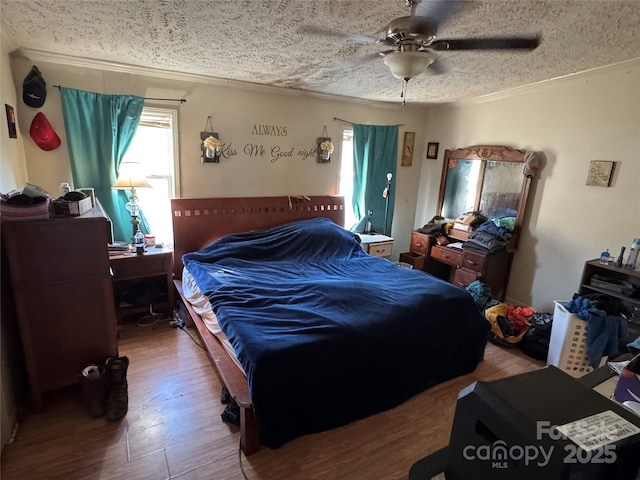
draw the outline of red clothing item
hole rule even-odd
[[[522,331],[528,324],[528,319],[535,313],[532,309],[525,307],[514,307],[513,305],[509,305],[507,311],[507,317],[512,326],[515,335]]]

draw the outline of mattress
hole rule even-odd
[[[202,294],[193,276],[189,271],[187,267],[184,266],[182,276],[182,287],[184,296],[191,305],[196,313],[200,316],[209,331],[217,338],[231,358],[241,371],[246,375],[234,349],[218,322],[217,316],[213,311],[210,302],[208,298]]]

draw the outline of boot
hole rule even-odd
[[[81,374],[79,375],[80,379],[83,400],[86,410],[92,418],[98,418],[105,415],[105,403],[107,391],[107,377],[104,369],[95,365],[90,365],[82,370]]]
[[[126,376],[129,360],[127,356],[121,357],[112,357],[108,358],[105,365],[106,373],[108,380],[108,390],[106,406],[106,418],[109,420],[118,420],[126,415],[128,408],[128,386]]]

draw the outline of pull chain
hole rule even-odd
[[[402,101],[402,105],[405,106],[406,104],[406,93],[409,79],[405,77],[403,80],[401,95]]]

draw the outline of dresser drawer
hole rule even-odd
[[[462,256],[462,252],[449,248],[436,245],[431,248],[431,254],[430,256],[444,263],[454,266],[459,266]]]
[[[393,241],[387,242],[371,243],[367,245],[368,250],[367,250],[370,255],[380,257],[390,257],[392,253]]]
[[[410,251],[412,252],[424,255],[427,255],[430,242],[430,238],[428,235],[424,234],[414,231],[413,230],[411,234]]]
[[[452,283],[457,286],[461,287],[465,287],[474,281],[480,279],[480,275],[475,271],[458,268],[456,269]]]
[[[460,267],[465,269],[474,271],[480,274],[484,273],[485,264],[488,254],[489,253],[471,249],[465,249],[462,256],[462,261]]]
[[[425,256],[417,253],[411,252],[407,252],[399,254],[399,261],[412,265],[413,269],[418,270],[423,270],[425,263]]]

